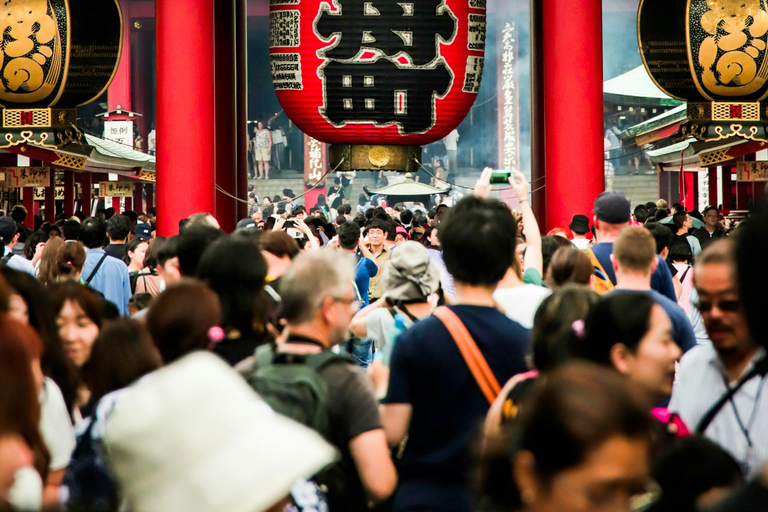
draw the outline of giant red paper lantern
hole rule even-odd
[[[270,10],[270,54],[273,83],[278,97],[286,113],[301,130],[318,140],[336,145],[372,146],[367,154],[373,168],[391,168],[398,158],[385,154],[398,146],[416,147],[441,139],[452,131],[466,116],[479,91],[484,59],[485,37],[485,0],[272,0]],[[339,159],[339,153],[331,147],[331,163]]]

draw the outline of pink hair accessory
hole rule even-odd
[[[208,331],[208,338],[214,343],[218,343],[225,339],[225,334],[222,328],[218,326],[213,326]]]
[[[580,338],[584,337],[585,331],[585,324],[583,320],[579,319],[577,320],[576,320],[572,323],[572,327],[576,335]]]
[[[67,264],[71,266],[72,265],[72,261],[67,261]]]

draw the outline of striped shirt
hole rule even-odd
[[[747,382],[734,396],[732,401],[725,404],[712,421],[704,433],[706,437],[717,443],[726,450],[738,461],[747,477],[754,476],[768,460],[768,388],[767,379],[758,376]],[[726,393],[725,371],[712,344],[705,343],[697,346],[686,353],[682,359],[673,389],[669,410],[678,414],[692,432],[711,407]],[[761,348],[744,372],[751,370],[754,364],[766,352]]]

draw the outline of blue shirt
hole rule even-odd
[[[14,255],[9,259],[7,263],[7,267],[11,269],[16,271],[25,272],[30,274],[34,277],[36,277],[35,269],[32,263],[23,256],[18,255]],[[12,252],[7,246],[4,246],[3,257]]]
[[[661,257],[657,255],[657,265],[655,270],[651,277],[651,288],[663,295],[670,300],[676,303],[677,299],[671,273],[666,263]],[[616,285],[616,277],[610,257],[613,252],[613,243],[600,243],[590,248],[593,252],[602,266],[611,282]]]
[[[103,294],[106,299],[115,304],[122,315],[128,315],[128,305],[131,295],[130,281],[128,267],[124,262],[108,255],[95,275],[91,280],[89,286]],[[87,249],[86,258],[81,275],[82,281],[87,281],[97,264],[106,253],[103,249]]]
[[[384,404],[410,404],[412,408],[409,437],[400,466],[400,480],[393,507],[394,511],[414,509],[466,512],[471,510],[471,486],[473,471],[473,442],[490,406],[446,327],[438,318],[432,316],[416,323],[399,336],[392,352],[389,389]],[[459,305],[449,307],[462,320],[502,387],[514,375],[526,371],[525,357],[528,350],[528,331],[495,308],[478,306]]]
[[[370,279],[378,274],[378,267],[372,260],[361,256],[356,265],[356,273],[355,282],[359,295],[359,299],[366,307],[369,303],[369,287]]]
[[[658,304],[662,307],[670,318],[673,328],[673,338],[675,342],[680,348],[683,353],[697,345],[696,337],[690,321],[684,311],[676,301],[672,301],[655,290],[640,290],[640,292],[647,294]],[[606,295],[636,290],[631,290],[615,289]]]

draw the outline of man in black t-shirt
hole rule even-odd
[[[408,440],[400,468],[400,483],[394,502],[394,511],[417,510],[468,512],[473,509],[470,489],[473,473],[472,446],[479,428],[491,404],[480,388],[451,335],[441,320],[433,316],[417,323],[398,338],[393,349],[389,387],[382,409],[382,419],[390,446],[397,446],[408,434]],[[449,308],[466,327],[500,385],[527,369],[524,360],[528,344],[528,331],[498,310],[493,299],[493,292],[515,258],[516,220],[502,202],[469,196],[457,204],[440,223],[439,237],[447,270],[454,276],[456,292],[454,305]]]
[[[359,371],[355,365],[341,361],[324,366],[318,373],[328,386],[329,428],[328,440],[340,450],[342,457],[337,466],[328,472],[328,481],[319,480],[327,486],[330,510],[353,511],[367,509],[367,501],[382,502],[394,491],[397,475],[389,453],[376,402],[370,377]],[[354,259],[337,251],[314,251],[297,257],[281,278],[279,289],[284,315],[287,322],[287,341],[280,345],[280,351],[294,353],[316,353],[344,342],[349,336],[349,324],[359,305],[353,286],[354,274]]]

